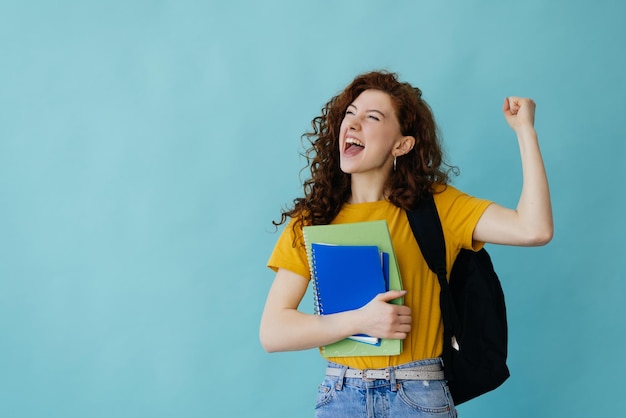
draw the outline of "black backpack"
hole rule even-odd
[[[444,349],[443,354],[444,372],[455,404],[460,404],[492,390],[501,385],[510,375],[506,364],[508,335],[505,301],[501,285],[490,258],[485,248],[477,252],[462,249],[452,267],[449,283],[446,277],[445,244],[440,220],[432,195],[422,200],[415,210],[407,212],[408,220],[424,257],[430,269],[437,274],[441,289],[440,302],[444,326]]]

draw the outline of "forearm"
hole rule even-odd
[[[301,276],[288,270],[280,269],[269,292],[260,325],[260,341],[265,350],[271,352],[301,350],[322,346],[342,339],[355,333],[354,327],[357,323],[356,312],[350,312],[326,316],[308,314],[297,311],[308,286],[308,280]]]
[[[520,226],[525,229],[530,245],[542,245],[550,241],[553,231],[553,223],[550,192],[545,168],[539,145],[536,130],[531,126],[527,126],[516,129],[520,150],[523,179],[522,189],[517,207]]]
[[[358,332],[358,327],[354,324],[358,324],[357,311],[352,311],[331,315],[316,315],[303,313],[294,309],[287,308],[271,313],[266,313],[263,317],[260,330],[260,336],[261,344],[267,352],[291,351],[302,350],[323,346],[343,339]]]
[[[260,326],[260,340],[264,349],[269,352],[303,350],[323,346],[343,339],[351,335],[363,333],[380,338],[389,338],[404,339],[410,330],[411,311],[408,307],[388,302],[404,296],[407,292],[392,290],[378,295],[362,308],[330,315],[316,315],[303,313],[297,309],[307,289],[308,280],[297,274],[284,269],[279,269],[267,299]]]

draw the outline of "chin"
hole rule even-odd
[[[346,167],[342,165],[340,165],[340,169],[343,173],[348,174],[352,174],[357,171],[353,168],[349,167]]]

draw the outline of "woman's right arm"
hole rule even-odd
[[[297,309],[307,289],[308,280],[300,275],[285,269],[279,269],[268,295],[260,326],[260,340],[264,349],[269,352],[302,350],[323,346],[343,339],[351,335],[363,333],[380,338],[389,338],[404,339],[410,330],[411,312],[407,306],[386,303],[404,295],[405,291],[390,291],[379,295],[361,309],[330,315],[317,315],[302,313]]]

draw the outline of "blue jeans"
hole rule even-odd
[[[391,417],[396,418],[409,417],[413,418],[420,417],[457,418],[457,413],[445,380],[432,380],[428,381],[412,380],[396,380],[392,371],[390,380],[383,380],[365,381],[360,378],[347,378],[340,376],[326,376],[318,391],[316,406],[316,418],[358,417],[379,418]],[[391,368],[392,370],[441,363],[441,359],[426,359]],[[347,369],[344,366],[329,362],[328,367]]]

